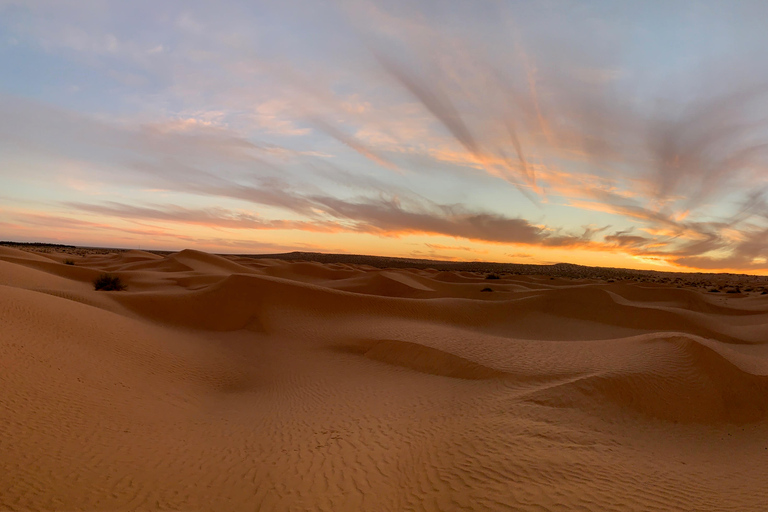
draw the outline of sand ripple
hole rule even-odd
[[[30,253],[1,247],[0,262],[0,509],[22,510],[764,510],[768,495],[765,485],[768,448],[768,295],[715,293],[640,282],[508,276],[494,281],[472,272],[445,272],[215,256],[191,250],[165,256],[138,251],[75,257],[75,265],[65,265],[63,255]],[[125,292],[95,292],[90,281],[104,270],[117,275],[129,285]]]

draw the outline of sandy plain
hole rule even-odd
[[[768,505],[768,295],[755,288],[709,292],[714,282],[685,286],[673,280],[592,279],[577,275],[505,275],[489,280],[484,273],[420,268],[379,269],[366,265],[218,256],[189,250],[167,255],[136,251],[93,253],[32,252],[0,246],[0,510],[667,510],[763,511]],[[94,291],[92,281],[104,271],[118,276],[128,285],[126,291]]]

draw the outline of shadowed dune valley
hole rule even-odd
[[[626,510],[763,511],[768,502],[768,295],[744,286],[735,293],[712,293],[710,282],[696,286],[671,280],[619,276],[609,279],[579,275],[577,266],[563,266],[548,274],[443,270],[426,266],[377,268],[364,263],[215,255],[192,250],[164,254],[138,251],[44,252],[0,246],[0,510],[244,510],[283,511]],[[106,272],[125,289],[94,290],[94,281]]]

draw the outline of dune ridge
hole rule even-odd
[[[380,269],[347,261],[336,263],[220,256],[189,250],[163,256],[141,251],[78,255],[33,253],[0,246],[0,509],[19,510],[577,510],[764,510],[768,494],[765,485],[768,452],[768,294],[712,294],[703,289],[637,281],[513,275],[492,279],[470,271],[403,268]],[[96,292],[91,281],[105,271],[126,282],[126,292]]]

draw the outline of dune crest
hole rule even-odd
[[[416,343],[393,340],[381,340],[361,343],[357,345],[343,346],[339,349],[354,353],[358,353],[370,359],[428,374],[468,380],[481,380],[504,377],[505,373],[453,354]]]
[[[642,282],[513,275],[488,280],[483,273],[421,269],[379,269],[366,265],[220,256],[189,250],[163,255],[140,251],[80,255],[67,266],[65,254],[38,254],[0,246],[0,509],[21,510],[567,510],[764,510],[768,427],[768,294],[709,294],[705,288],[680,288]],[[92,280],[104,271],[116,275],[128,286],[126,291],[94,291]]]
[[[761,358],[748,359],[747,370],[739,364],[742,357],[706,340],[684,335],[669,335],[647,338],[641,342],[626,346],[622,361],[614,358],[613,367],[600,368],[596,367],[582,377],[538,391],[531,397],[536,403],[593,409],[609,417],[617,414],[615,409],[604,407],[608,403],[623,409],[653,418],[676,423],[695,423],[713,425],[726,423],[739,424],[765,421],[768,417],[768,360]]]

